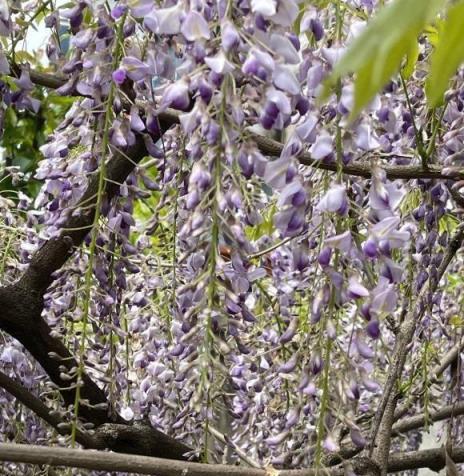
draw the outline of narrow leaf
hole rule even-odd
[[[461,1],[449,9],[446,21],[443,26],[437,46],[431,57],[431,70],[426,85],[426,92],[429,103],[431,107],[436,107],[441,102],[443,94],[447,88],[449,80],[459,66],[464,60],[464,48],[462,42],[462,37],[464,26],[464,2]]]
[[[398,71],[405,55],[412,52],[418,36],[424,28],[437,13],[444,3],[444,0],[396,0],[382,9],[374,19],[370,21],[364,31],[352,42],[347,51],[335,67],[333,72],[327,81],[322,96],[323,98],[328,96],[330,88],[343,76],[349,73],[355,73],[355,106],[352,112],[352,119],[388,81],[394,73]]]
[[[417,41],[413,41],[411,47],[410,51],[408,51],[407,55],[407,59],[402,69],[402,73],[405,80],[409,79],[413,73],[417,62],[420,50],[419,45]]]

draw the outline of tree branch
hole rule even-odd
[[[393,166],[383,165],[381,168],[385,171],[388,179],[415,179],[419,178],[426,179],[438,179],[461,180],[464,176],[463,172],[457,171],[451,171],[446,175],[441,168],[430,165],[428,169],[424,170],[421,165]],[[269,138],[255,134],[254,133],[251,137],[261,152],[265,155],[279,157],[284,147],[284,145]],[[312,158],[309,152],[305,152],[296,157],[300,164],[322,170],[337,172],[338,168],[337,164],[333,163],[328,163]],[[369,178],[372,176],[372,169],[370,165],[363,163],[354,163],[343,165],[342,170],[344,174]]]
[[[460,180],[464,178],[464,173],[460,171],[455,170],[445,173],[443,169],[430,164],[426,170],[420,165],[394,166],[385,165],[382,168],[390,179],[437,179]],[[266,137],[256,134],[251,134],[250,138],[255,142],[259,150],[265,155],[276,157],[280,156],[285,145]],[[61,87],[66,81],[66,79],[53,75],[31,71],[30,76],[32,82],[38,85],[53,89]],[[296,158],[301,164],[322,170],[337,172],[339,167],[334,163],[328,163],[312,158],[308,152],[304,152]],[[372,174],[372,170],[370,165],[365,163],[353,163],[342,166],[343,173],[350,175],[370,178]],[[168,110],[159,113],[158,117],[160,121],[179,122],[179,112],[172,110]]]
[[[122,454],[105,453],[89,450],[76,450],[54,447],[54,448],[31,445],[8,444],[2,443],[0,447],[0,460],[5,461],[18,462],[34,464],[45,464],[53,466],[63,466],[115,472],[125,472],[143,474],[155,474],[159,476],[177,476],[185,473],[191,476],[216,476],[220,474],[227,476],[265,476],[265,470],[221,465],[213,465],[184,462],[155,458]]]
[[[73,405],[75,398],[76,379],[63,379],[62,366],[71,374],[78,364],[76,360],[69,352],[60,339],[51,336],[49,327],[41,315],[43,308],[43,294],[53,280],[53,273],[62,267],[75,248],[79,246],[89,232],[94,219],[96,198],[98,187],[98,178],[95,174],[90,180],[88,187],[80,203],[85,205],[85,212],[71,216],[64,225],[61,235],[46,242],[34,255],[27,269],[15,284],[0,289],[0,307],[2,311],[0,318],[0,328],[19,341],[40,364],[53,382],[57,385],[66,405]],[[143,453],[149,449],[151,454],[177,459],[185,459],[184,454],[191,449],[172,438],[152,428],[128,425],[119,417],[109,418],[108,413],[108,402],[103,390],[84,373],[80,387],[81,401],[79,415],[97,427],[106,424],[99,440],[108,443],[110,449],[136,453]],[[105,194],[110,201],[118,189],[118,183],[123,183],[136,165],[147,153],[142,135],[137,135],[135,145],[122,153],[113,148],[113,154],[106,167],[106,180]],[[160,125],[161,134],[174,123],[168,113]],[[37,81],[43,83],[44,75],[30,75]],[[107,409],[101,407],[106,404]]]
[[[64,226],[64,230],[59,237],[47,241],[34,255],[27,269],[16,283],[6,288],[0,288],[0,302],[3,312],[0,318],[0,327],[20,342],[40,364],[51,379],[59,388],[66,405],[73,405],[75,398],[75,380],[63,380],[60,367],[64,365],[69,371],[78,364],[61,341],[50,335],[50,328],[41,315],[43,308],[43,294],[53,280],[53,273],[62,267],[77,246],[79,246],[89,232],[93,222],[98,184],[98,178],[95,174],[91,179],[85,194],[80,202],[86,205],[85,212],[71,216]],[[104,392],[85,374],[80,392],[83,399],[93,406],[82,405],[79,414],[97,426],[108,422],[108,410],[93,407],[107,402]],[[138,136],[136,143],[127,153],[131,156],[132,162],[123,154],[116,151],[107,165],[107,178],[113,182],[123,183],[134,167],[147,153],[142,138]],[[109,199],[116,193],[117,187],[109,183],[105,191]]]
[[[391,454],[388,463],[388,472],[396,472],[416,469],[421,468],[428,468],[437,472],[444,468],[446,463],[445,447],[401,453]],[[464,447],[455,447],[447,451],[455,463],[464,463]]]
[[[464,348],[464,342],[456,344],[443,356],[441,360],[434,368],[431,373],[432,376],[430,380],[431,384],[438,382],[441,376],[446,369],[454,362],[455,362],[459,354]],[[405,403],[398,407],[395,411],[394,420],[397,421],[407,413],[414,403],[414,399],[408,399]]]
[[[68,435],[70,432],[62,427],[63,420],[49,409],[41,400],[30,392],[20,384],[2,372],[0,370],[0,386],[33,412],[56,430],[60,435]],[[88,448],[98,448],[95,440],[88,434],[77,429],[76,436],[76,441],[84,446]]]
[[[399,395],[395,388],[401,378],[404,366],[408,353],[408,347],[413,338],[416,327],[427,308],[426,304],[429,293],[434,293],[449,264],[461,246],[464,238],[464,224],[461,224],[453,237],[438,269],[436,278],[423,287],[413,308],[402,324],[396,342],[391,365],[383,391],[383,395],[374,418],[370,445],[370,454],[382,470],[382,475],[384,475],[390,447],[391,433],[394,420],[394,415]]]
[[[57,447],[47,447],[32,445],[0,443],[0,461],[57,466],[73,467],[104,471],[125,472],[143,474],[155,474],[159,476],[177,476],[183,474],[194,476],[313,476],[319,475],[342,476],[348,473],[344,467],[320,469],[276,470],[272,468],[260,469],[218,464],[206,464],[176,461],[149,457],[110,453],[104,453],[104,458],[100,451],[68,449]],[[435,471],[442,469],[446,464],[444,448],[436,448],[427,450],[389,454],[387,473],[423,468],[429,468]],[[353,461],[350,469],[360,476],[372,470],[372,463],[366,458],[360,458]],[[464,447],[456,447],[448,452],[455,463],[464,463]]]
[[[441,421],[448,418],[464,414],[464,401],[449,405],[448,405],[435,411],[430,412],[428,415],[424,413],[403,419],[396,423],[392,428],[392,436],[396,435],[424,427],[429,422]]]
[[[76,441],[86,448],[102,450],[108,448],[118,452],[129,453],[136,451],[137,454],[149,455],[154,454],[173,454],[173,448],[180,454],[185,453],[188,448],[178,441],[166,437],[162,433],[148,425],[140,424],[131,425],[123,424],[107,423],[100,426],[92,435],[77,429],[76,434]],[[63,426],[64,421],[55,413],[50,410],[42,401],[17,382],[0,371],[0,386],[47,423],[63,436],[71,434],[71,424]],[[137,448],[133,444],[133,440],[137,440]]]
[[[349,441],[343,442],[339,452],[327,454],[324,458],[324,464],[328,466],[334,466],[359,454],[363,450]],[[457,357],[464,347],[464,342],[454,345],[441,359],[431,372],[432,377],[429,382],[434,383],[438,382],[442,374]],[[408,397],[407,401],[396,409],[394,415],[394,422],[398,422],[410,409],[414,403],[414,399]],[[415,421],[416,416],[405,418],[398,423],[402,425],[411,418],[411,421]],[[392,436],[397,436],[398,430],[394,433],[392,429]],[[425,426],[425,419],[421,426],[421,427]],[[402,430],[406,432],[410,430]]]
[[[106,452],[102,458],[102,452],[89,450],[80,450],[19,444],[0,443],[0,461],[7,461],[34,464],[44,464],[55,466],[73,467],[104,471],[137,473],[138,474],[156,474],[156,476],[177,476],[185,474],[191,476],[321,476],[325,475],[336,476],[344,476],[346,472],[343,466],[326,469],[276,470],[272,468],[258,469],[249,467],[217,464],[207,464],[176,461],[150,457],[110,453]],[[356,470],[356,474],[362,475],[372,467],[372,463],[366,458],[360,458],[353,462],[352,468]]]
[[[25,272],[18,282],[18,286],[34,290],[42,295],[53,281],[53,273],[61,268],[73,252],[82,242],[89,233],[94,220],[96,199],[98,191],[98,174],[94,174],[91,178],[85,193],[76,208],[85,207],[85,211],[71,215],[64,225],[60,237],[48,240],[34,255]],[[104,193],[110,201],[119,188],[115,183],[123,183],[134,168],[148,153],[145,147],[143,138],[137,134],[135,144],[123,153],[114,150],[113,155],[106,166],[106,185]]]
[[[71,373],[78,363],[60,340],[50,335],[50,328],[41,315],[43,307],[43,294],[53,280],[53,273],[62,267],[75,248],[79,246],[90,230],[95,211],[95,199],[97,188],[97,177],[94,175],[81,202],[85,204],[85,213],[70,217],[59,237],[48,241],[36,252],[23,276],[13,285],[0,289],[0,306],[3,310],[0,320],[0,327],[21,343],[41,365],[54,383],[58,386],[66,405],[73,405],[75,398],[75,380],[63,380],[62,365]],[[152,428],[126,425],[120,417],[109,418],[107,409],[101,408],[102,404],[108,404],[105,393],[84,373],[80,390],[81,398],[90,404],[80,404],[79,414],[97,427],[109,423],[111,432],[105,431],[99,440],[106,442],[112,450],[138,453],[145,453],[149,448],[151,455],[161,455],[175,459],[185,459],[184,454],[191,449],[172,438]],[[115,151],[107,166],[107,174],[108,184],[104,192],[110,200],[118,188],[114,183],[123,183],[135,166],[147,153],[141,136],[137,136],[136,144],[124,154]],[[162,128],[169,127],[169,124],[162,124]]]
[[[6,288],[0,288],[0,307],[2,311],[0,318],[0,328],[19,341],[41,366],[48,375],[53,383],[57,385],[66,406],[73,405],[75,398],[75,380],[63,379],[63,373],[72,373],[78,364],[61,340],[50,335],[51,329],[41,315],[43,303],[42,296],[33,289],[29,289],[18,283]],[[82,377],[81,394],[82,399],[88,401],[91,406],[80,404],[79,415],[98,426],[108,421],[108,409],[101,408],[101,404],[108,404],[104,393],[85,373]]]

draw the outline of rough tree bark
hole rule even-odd
[[[130,472],[140,474],[152,474],[158,476],[177,476],[181,475],[196,476],[344,476],[353,471],[358,475],[365,475],[372,471],[372,462],[367,458],[357,458],[348,464],[322,470],[313,468],[294,470],[276,470],[272,468],[266,468],[260,469],[218,464],[206,464],[168,460],[160,458],[106,453],[103,459],[100,452],[59,448],[49,448],[41,446],[14,444],[0,444],[0,460],[57,466],[63,466],[108,471]],[[446,466],[446,456],[444,448],[435,448],[430,450],[415,451],[390,455],[388,462],[388,472],[396,472],[419,468],[429,468],[437,472]],[[464,462],[464,447],[455,447],[449,455],[457,463]]]

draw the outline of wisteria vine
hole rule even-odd
[[[61,366],[54,381],[69,382],[69,402],[34,359],[34,352],[3,325],[0,346],[1,372],[43,400],[62,421],[53,431],[7,392],[1,392],[0,434],[3,441],[87,446],[86,434],[97,448],[109,447],[98,439],[101,421],[92,421],[92,408],[118,426],[149,425],[189,447],[187,457],[206,463],[245,464],[258,468],[320,468],[361,451],[383,462],[392,448],[418,450],[422,436],[420,431],[398,438],[391,432],[398,400],[408,414],[423,413],[424,426],[431,423],[438,407],[461,399],[462,298],[461,294],[462,188],[463,106],[462,70],[455,75],[442,107],[427,107],[423,81],[432,44],[421,36],[415,71],[396,75],[353,122],[350,117],[354,102],[352,78],[340,79],[327,102],[319,100],[324,82],[346,47],[383,2],[368,0],[301,2],[294,0],[134,0],[111,2],[33,0],[22,6],[0,1],[1,122],[9,108],[37,113],[41,105],[34,95],[37,85],[46,86],[48,95],[75,96],[74,102],[41,151],[43,156],[33,177],[43,183],[36,197],[5,190],[0,196],[0,279],[4,288],[18,282],[45,245],[80,232],[83,240],[54,272],[43,292],[42,319],[77,364]],[[37,21],[50,31],[43,53],[48,75],[35,71],[20,52],[29,24]],[[448,373],[429,374],[433,365],[455,345],[459,348]],[[462,444],[461,417],[455,414],[446,428],[448,443]],[[81,392],[91,379],[102,394],[92,403]],[[13,166],[2,172],[16,183],[29,179]],[[116,155],[125,169],[111,168]]]

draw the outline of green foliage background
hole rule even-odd
[[[41,101],[41,106],[37,114],[28,110],[19,111],[10,107],[5,111],[4,126],[4,131],[0,141],[0,145],[3,149],[3,159],[0,163],[1,176],[0,191],[5,192],[12,190],[25,192],[30,196],[35,196],[38,192],[41,184],[33,178],[34,172],[42,156],[39,148],[46,142],[47,138],[61,122],[66,112],[73,103],[73,98],[47,94],[43,89],[38,89],[34,96]],[[5,169],[9,166],[18,166],[21,172],[25,174],[25,181],[19,184],[12,185],[11,177],[5,176]]]

